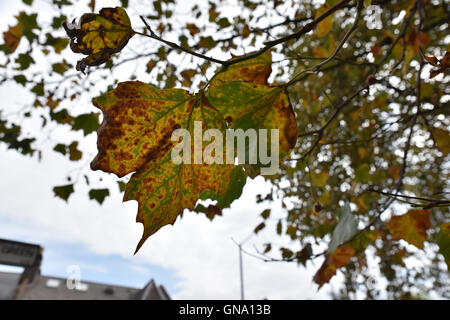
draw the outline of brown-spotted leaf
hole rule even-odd
[[[216,128],[225,133],[226,123],[223,117],[208,101],[204,95],[191,96],[184,89],[160,89],[138,81],[121,83],[113,90],[95,99],[94,103],[104,113],[104,119],[98,131],[98,154],[91,164],[92,169],[115,173],[118,177],[134,172],[125,188],[124,201],[137,200],[139,204],[137,222],[144,224],[144,234],[137,247],[137,251],[148,237],[167,224],[173,224],[178,216],[186,209],[193,210],[197,201],[206,189],[213,195],[227,196],[234,164],[202,163],[198,164],[174,164],[171,150],[180,142],[170,139],[174,130],[180,128],[188,130],[192,139],[192,144],[200,142],[194,131],[200,120],[203,126],[198,129]],[[192,163],[195,152],[191,149]]]
[[[402,215],[397,216],[393,216],[390,220],[386,225],[392,236],[393,240],[398,240],[402,239],[415,246],[421,249],[425,248],[424,247],[424,241],[427,240],[427,235],[426,231],[430,228],[430,223],[429,210],[409,210],[408,212]]]
[[[319,289],[326,283],[328,283],[332,277],[336,274],[337,269],[346,266],[350,258],[355,254],[355,250],[351,246],[345,245],[341,245],[332,253],[326,256],[325,260],[320,268],[316,273],[314,277],[314,281],[319,285]]]
[[[119,52],[123,49],[130,39],[134,34],[130,20],[125,10],[121,7],[115,8],[104,8],[100,10],[99,14],[89,13],[83,14],[80,19],[78,24],[75,23],[75,19],[72,23],[63,22],[63,26],[67,34],[71,38],[70,47],[73,52],[88,55],[78,62],[76,68],[83,72],[87,66],[97,66],[109,60],[112,54]]]
[[[218,201],[215,205],[219,209],[227,207],[236,199],[240,197],[246,178],[241,165],[234,166],[236,152],[230,162],[226,138],[231,129],[253,129],[258,135],[258,129],[265,129],[268,144],[267,157],[279,159],[273,156],[274,147],[271,129],[279,133],[279,158],[287,155],[295,145],[298,133],[296,119],[284,88],[255,83],[249,81],[266,82],[268,75],[267,62],[261,63],[268,57],[263,57],[255,62],[246,62],[219,74],[206,91],[193,95],[182,89],[162,89],[137,81],[119,83],[117,88],[95,99],[94,104],[104,113],[104,119],[98,130],[98,154],[91,164],[92,170],[101,170],[114,173],[120,177],[134,172],[125,189],[124,200],[137,200],[139,204],[137,221],[144,224],[144,234],[136,249],[139,249],[147,238],[165,225],[174,223],[176,219],[185,209],[202,211],[200,206],[195,206],[198,200],[212,199]],[[177,129],[186,129],[193,138],[187,149],[182,148],[183,153],[190,154],[191,162],[178,164],[172,161],[173,150],[183,144],[172,140],[172,134]],[[212,144],[202,143],[203,133],[206,129],[218,129],[224,138],[219,161],[210,161],[217,156],[216,148],[213,153],[204,153]],[[260,157],[257,165],[248,166],[246,174],[252,177],[259,173],[274,174],[278,168],[277,161],[267,164],[262,162]],[[195,145],[202,144],[201,161],[195,161]],[[234,80],[236,71],[249,70],[240,77],[250,81]],[[263,78],[255,78],[256,70],[266,70]],[[196,136],[196,128],[200,124],[200,136]]]

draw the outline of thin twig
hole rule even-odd
[[[143,33],[135,31],[136,34],[139,34],[159,41],[173,48],[174,49],[182,51],[190,54],[194,56],[196,56],[205,60],[217,63],[224,65],[226,64],[224,61],[220,60],[198,53],[187,48],[182,47],[175,43],[164,39],[155,34],[151,28],[148,24],[143,16],[140,16],[141,20],[143,21],[150,33],[150,34]]]
[[[437,199],[421,197],[403,195],[396,193],[386,192],[379,190],[371,188],[370,188],[366,191],[378,193],[384,195],[392,197],[397,197],[409,199],[414,200],[418,200],[428,202],[435,204],[450,204],[450,200],[444,199]]]
[[[276,40],[265,42],[265,46],[259,50],[230,60],[220,60],[198,53],[190,49],[182,47],[175,43],[164,39],[154,33],[152,29],[143,16],[140,17],[150,34],[134,31],[137,34],[157,40],[173,48],[190,54],[208,61],[220,64],[226,67],[237,63],[252,59],[261,55],[276,45],[286,42],[293,39],[296,39],[312,30],[316,25],[332,14],[346,5],[346,4],[352,0],[343,0],[321,15],[301,28],[301,29],[294,33]]]

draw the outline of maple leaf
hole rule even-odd
[[[76,53],[82,53],[89,56],[77,62],[76,69],[83,72],[87,66],[97,66],[108,61],[111,55],[120,51],[125,47],[129,40],[135,33],[132,28],[130,20],[125,10],[120,6],[115,8],[104,8],[100,10],[99,14],[89,13],[83,14],[80,19],[77,25],[74,19],[72,23],[63,22],[63,26],[67,34],[71,38],[70,46],[71,50]]]
[[[337,269],[346,266],[350,258],[355,254],[355,250],[351,246],[345,245],[341,245],[332,253],[326,256],[325,260],[322,265],[316,273],[314,277],[314,281],[319,285],[319,289],[326,283],[330,281],[330,280],[336,273]]]
[[[170,150],[177,144],[171,138],[172,132],[178,128],[186,128],[194,138],[194,122],[200,119],[205,127],[216,128],[225,131],[226,123],[217,110],[210,105],[204,95],[192,96],[182,89],[159,89],[138,81],[119,83],[117,88],[94,100],[94,104],[104,112],[104,119],[98,131],[98,154],[91,164],[93,170],[100,169],[107,172],[112,172],[121,177],[129,173],[134,172],[125,188],[124,201],[137,200],[139,204],[138,216],[136,220],[144,225],[144,234],[137,247],[136,252],[148,237],[167,224],[173,224],[178,216],[186,209],[193,210],[197,201],[204,190],[210,190],[216,194],[225,195],[228,191],[230,176],[235,164],[184,164],[176,165],[172,162]]]
[[[73,184],[69,184],[67,185],[59,186],[55,186],[53,189],[53,191],[56,197],[58,197],[66,201],[67,202],[70,196],[74,191],[74,189]]]
[[[393,216],[390,220],[386,225],[392,236],[392,240],[398,240],[403,239],[409,243],[412,244],[421,249],[424,249],[424,241],[427,240],[427,236],[426,231],[430,228],[430,223],[429,210],[410,210],[402,215],[397,216]]]
[[[195,152],[191,150],[191,163],[173,164],[171,151],[178,143],[171,139],[173,131],[179,128],[188,130],[196,145],[202,137],[198,138],[195,133],[196,121],[202,121],[202,129],[216,128],[224,134],[228,128],[278,129],[282,132],[280,142],[280,156],[286,155],[295,144],[297,136],[296,120],[287,96],[283,88],[230,79],[236,78],[238,70],[251,70],[250,65],[259,65],[246,62],[218,75],[206,92],[202,91],[194,96],[181,89],[162,89],[137,81],[119,83],[117,88],[97,98],[92,102],[104,113],[104,119],[98,130],[98,154],[91,164],[91,169],[114,173],[120,177],[134,172],[125,188],[124,201],[137,200],[139,204],[137,222],[144,224],[144,234],[137,247],[136,252],[148,237],[167,224],[173,224],[184,209],[193,210],[199,199],[210,199],[218,201],[212,208],[197,206],[198,211],[207,213],[209,217],[220,214],[220,209],[228,206],[241,195],[245,180],[245,175],[241,166],[211,162],[195,163]],[[240,74],[241,78],[254,80],[253,71]],[[266,82],[270,73],[266,72],[265,79],[261,78],[257,81]],[[202,146],[203,155],[207,146]],[[261,70],[261,65],[255,69]]]
[[[6,54],[10,54],[14,52],[17,48],[22,38],[22,37],[26,37],[30,42],[38,36],[32,31],[35,29],[41,29],[38,25],[36,19],[38,14],[31,14],[29,15],[22,10],[16,17],[17,21],[16,25],[10,27],[7,31],[3,33],[3,37],[5,42],[4,46],[6,50],[4,50]]]

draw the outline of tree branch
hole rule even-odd
[[[137,34],[157,40],[165,44],[174,49],[179,50],[208,61],[220,64],[226,67],[231,65],[258,57],[271,48],[277,45],[293,39],[297,39],[301,36],[312,30],[316,25],[332,14],[346,5],[346,4],[352,0],[343,0],[321,15],[309,23],[304,26],[298,31],[290,35],[272,41],[264,42],[265,46],[259,50],[248,54],[244,56],[241,56],[231,60],[219,60],[196,52],[190,49],[181,47],[181,46],[173,42],[164,39],[155,34],[143,16],[140,17],[150,34],[134,31]],[[358,0],[359,4],[360,0]]]
[[[430,208],[435,206],[444,204],[445,205],[450,204],[450,200],[444,199],[437,199],[421,197],[403,195],[396,193],[386,192],[379,190],[371,188],[368,189],[369,193],[370,192],[378,193],[382,195],[388,196],[396,198],[398,197],[403,198],[414,200],[418,200],[428,202],[430,203],[423,207],[426,208],[424,209]]]

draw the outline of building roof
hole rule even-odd
[[[11,272],[0,272],[0,300],[8,300],[12,299],[25,300],[171,300],[165,289],[162,285],[157,285],[152,278],[143,288],[137,288],[98,283],[94,282],[79,282],[69,281],[63,278],[44,276],[39,273],[43,255],[43,248],[38,245],[8,240],[4,239],[0,239],[0,264],[4,264],[24,267],[22,274]]]
[[[56,277],[42,276],[38,274],[31,283],[25,286],[15,298],[19,300],[169,300],[170,298],[163,286],[157,286],[153,278],[143,289],[90,282],[82,282],[74,289],[69,289],[66,283],[67,279]],[[0,272],[0,299],[6,300],[13,299],[19,284],[20,274],[7,272]]]

